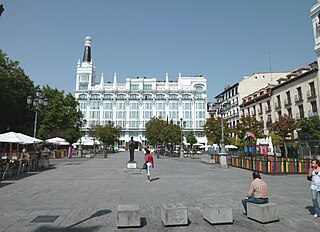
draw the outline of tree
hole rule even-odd
[[[170,147],[177,145],[181,143],[181,129],[178,125],[172,124],[166,124],[163,129],[162,129],[159,137],[161,142],[165,143],[167,146],[169,143],[173,146]]]
[[[296,120],[292,118],[285,114],[285,115],[279,117],[279,119],[271,124],[271,131],[277,135],[280,136],[283,142],[283,144],[285,152],[285,155],[287,158],[288,152],[286,144],[286,137],[291,136],[293,135],[294,129],[295,131],[298,127],[298,124]]]
[[[193,131],[189,131],[186,136],[186,140],[188,144],[189,142],[191,149],[193,145],[193,144],[197,143],[197,140],[195,136]]]
[[[160,135],[161,135],[162,131],[165,127],[167,124],[167,122],[161,119],[154,117],[149,121],[147,122],[145,126],[146,128],[145,136],[151,145],[157,145],[158,143],[162,143]]]
[[[320,119],[318,116],[314,116],[309,118],[304,118],[300,120],[300,132],[304,134],[308,140],[320,140]]]
[[[99,125],[94,128],[94,136],[100,141],[104,144],[105,153],[104,153],[106,156],[106,150],[109,146],[110,145],[114,145],[114,143],[118,140],[120,136],[121,128],[117,126],[114,125],[113,122],[109,121],[106,125],[103,126]]]
[[[48,106],[44,109],[39,111],[39,125],[38,136],[43,139],[45,139],[49,136],[62,136],[66,138],[69,143],[73,143],[79,139],[81,135],[79,132],[80,122],[81,124],[82,113],[77,110],[78,103],[71,93],[69,93],[64,97],[64,91],[60,91],[56,89],[53,89],[46,85],[43,89],[43,96],[48,99]]]
[[[236,137],[242,138],[246,132],[250,132],[254,134],[256,138],[260,138],[264,137],[263,128],[263,123],[258,121],[255,117],[242,115],[240,119],[235,128],[234,133],[238,136]]]
[[[22,68],[19,66],[19,62],[10,60],[6,54],[0,49],[0,103],[1,101],[0,108],[1,115],[0,126],[0,133],[10,130],[27,134],[32,136],[33,132],[34,112],[27,110],[27,105],[26,100],[29,95],[35,95],[36,90],[33,83],[29,78],[24,72]]]
[[[208,118],[204,126],[204,131],[206,136],[208,140],[208,144],[218,144],[220,148],[221,138],[222,140],[221,133],[221,118],[219,117],[217,118]],[[229,143],[230,139],[231,130],[228,126],[228,124],[226,120],[223,120],[224,128],[224,136],[225,144],[228,143]]]

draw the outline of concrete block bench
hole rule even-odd
[[[117,226],[118,228],[131,227],[141,227],[141,213],[140,209],[139,204],[125,204],[121,205],[118,205],[117,220]]]
[[[170,203],[168,204],[161,204],[161,219],[165,226],[188,225],[188,212],[187,207],[180,203]]]
[[[228,206],[214,205],[216,204],[210,203],[203,203],[203,208],[202,212],[203,214],[203,218],[211,224],[226,224],[233,223],[233,218],[232,207]]]
[[[263,223],[267,223],[271,222],[278,221],[280,220],[279,213],[278,205],[274,203],[259,204],[249,203],[248,201],[247,206],[247,217],[256,221]]]

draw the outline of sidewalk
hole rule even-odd
[[[52,168],[41,172],[27,174],[24,178],[0,182],[0,231],[148,231],[271,231],[319,231],[320,218],[314,218],[310,213],[312,206],[310,184],[303,175],[275,176],[261,175],[269,186],[271,202],[277,202],[280,206],[281,218],[279,222],[264,225],[246,218],[241,204],[241,200],[247,191],[251,180],[251,172],[237,168],[221,169],[216,165],[202,163],[201,159],[179,158],[154,158],[156,167],[152,171],[153,182],[146,183],[145,171],[140,169],[132,170],[126,169],[126,163],[129,159],[129,152],[109,153],[107,159],[98,157],[91,159],[80,158],[51,160]],[[234,224],[213,226],[203,220],[201,210],[203,201],[214,201],[233,205],[233,212]],[[117,230],[115,218],[118,204],[126,203],[139,203],[144,223],[141,228]],[[184,203],[188,208],[189,226],[179,227],[164,227],[160,218],[160,203]],[[141,167],[143,163],[143,153],[135,152],[135,159]],[[54,222],[31,222],[40,219],[52,220]],[[36,218],[39,216],[46,216],[43,218]]]

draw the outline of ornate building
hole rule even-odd
[[[127,141],[133,136],[135,141],[145,144],[147,143],[145,136],[145,125],[152,117],[158,117],[174,123],[183,125],[183,130],[185,134],[192,130],[195,134],[199,143],[206,144],[207,140],[204,134],[203,126],[207,116],[207,84],[206,80],[202,75],[194,76],[178,76],[177,81],[169,80],[168,73],[163,81],[152,78],[143,77],[127,78],[125,82],[118,82],[116,73],[111,81],[105,83],[103,73],[101,76],[100,83],[96,83],[96,73],[91,57],[91,38],[86,36],[84,54],[82,62],[78,61],[77,67],[75,96],[79,103],[79,109],[83,114],[84,119],[87,123],[83,129],[86,130],[92,125],[103,125],[109,121],[111,121],[122,128],[119,146],[124,146]]]

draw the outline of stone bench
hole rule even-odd
[[[249,203],[248,201],[247,206],[247,217],[256,221],[263,223],[267,223],[271,222],[278,221],[280,220],[279,216],[279,212],[278,205],[274,203],[259,204]]]
[[[125,204],[121,205],[118,205],[117,220],[117,226],[118,228],[131,227],[141,227],[141,213],[140,209],[139,204]]]
[[[233,223],[233,218],[232,207],[228,206],[224,206],[216,205],[212,203],[211,204],[207,203],[203,203],[203,208],[202,210],[203,218],[211,224],[226,224]]]
[[[168,204],[161,204],[161,219],[165,226],[188,225],[188,212],[187,207],[180,203],[170,203]]]

